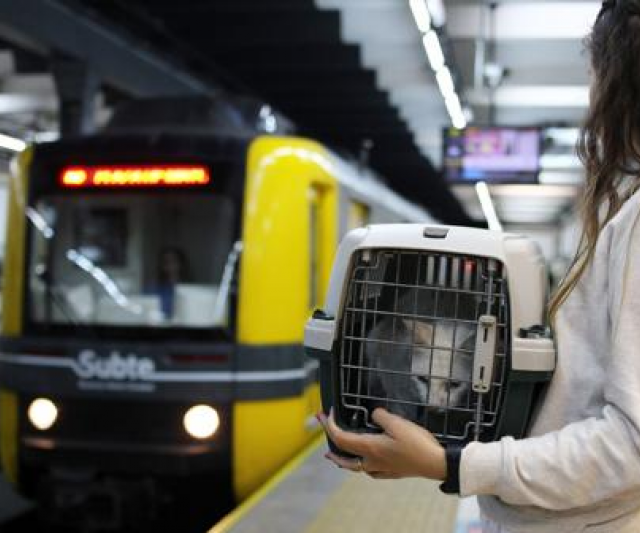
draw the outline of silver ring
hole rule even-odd
[[[358,457],[357,460],[357,467],[356,471],[359,472],[363,472],[364,470],[363,461],[361,457]]]

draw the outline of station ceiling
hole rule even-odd
[[[296,123],[298,131],[358,157],[366,139],[373,142],[369,163],[398,191],[429,208],[437,218],[449,223],[467,224],[481,216],[475,197],[468,189],[449,189],[440,176],[442,128],[450,122],[406,0],[109,0],[21,0],[21,11],[6,0],[0,2],[0,79],[0,128],[8,133],[28,129],[46,130],[56,123],[56,103],[54,83],[47,71],[50,53],[64,45],[63,52],[99,63],[104,55],[66,27],[62,11],[86,19],[96,32],[113,31],[122,41],[108,63],[99,67],[110,88],[102,95],[99,114],[105,119],[113,102],[130,95],[159,94],[169,86],[164,82],[136,83],[136,75],[149,66],[144,61],[145,54],[163,58],[178,82],[168,92],[176,92],[181,83],[199,92],[217,92],[220,88],[252,94],[265,100]],[[578,125],[586,106],[588,93],[587,66],[582,41],[599,8],[600,2],[503,0],[490,12],[487,2],[476,0],[446,0],[448,51],[455,65],[462,96],[479,123],[487,123],[492,105],[496,123],[514,125],[549,124]],[[553,224],[574,197],[565,194],[554,210],[540,193],[520,208],[518,188],[499,191],[498,213],[513,223]],[[489,93],[478,76],[478,49],[492,42],[482,62],[493,61],[507,72],[497,89]],[[55,23],[39,13],[44,5],[51,13],[57,7]],[[127,52],[143,62],[123,61]]]
[[[601,1],[559,0],[502,0],[498,2],[483,2],[471,0],[447,0],[447,30],[464,86],[464,97],[478,123],[492,122],[504,125],[545,125],[577,128],[582,121],[589,99],[588,54],[585,49],[585,40],[602,5]],[[499,217],[506,223],[549,225],[557,224],[573,206],[583,178],[582,166],[575,157],[567,172],[548,172],[552,186],[546,185],[533,189],[525,187],[493,187],[492,194]],[[455,192],[470,213],[480,212],[477,197],[464,188],[456,187]],[[498,66],[502,74],[495,89],[487,90],[487,64]]]
[[[166,58],[175,66],[210,85],[212,94],[220,89],[253,94],[266,102],[293,121],[299,133],[318,139],[335,149],[359,157],[363,152],[363,142],[370,142],[372,147],[367,156],[368,163],[397,191],[428,208],[436,218],[448,223],[467,224],[473,223],[432,162],[418,148],[412,132],[390,100],[389,93],[378,86],[376,71],[361,64],[361,46],[342,41],[341,14],[337,9],[322,10],[311,0],[129,0],[104,1],[100,0],[52,0],[48,2],[25,0],[29,4],[59,4],[90,20],[96,25],[115,29],[137,46]],[[82,58],[83,50],[78,48],[78,55]]]

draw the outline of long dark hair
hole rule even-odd
[[[590,54],[592,73],[591,101],[581,132],[578,148],[578,154],[586,169],[586,183],[581,201],[581,216],[583,228],[578,250],[567,275],[552,297],[549,308],[550,316],[553,321],[559,308],[574,288],[593,259],[598,237],[604,225],[612,219],[625,201],[640,185],[640,76],[640,0],[618,0],[604,2],[603,7],[586,42],[586,47]],[[635,178],[625,190],[622,186],[622,181],[629,177]]]
[[[161,285],[179,282],[190,282],[190,272],[189,263],[186,255],[183,250],[178,247],[173,246],[162,248],[158,256],[158,281]],[[174,256],[178,264],[178,279],[170,279],[166,271],[164,263],[165,258],[168,254]]]

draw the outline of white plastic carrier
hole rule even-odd
[[[443,443],[497,439],[508,434],[519,438],[525,434],[537,394],[550,378],[556,366],[554,344],[544,325],[548,285],[544,259],[536,243],[522,236],[472,228],[410,224],[374,225],[354,230],[344,237],[335,259],[325,306],[306,323],[304,344],[307,355],[320,361],[323,406],[327,412],[331,406],[341,427],[354,431],[378,431],[370,416],[376,407],[386,408],[431,430]]]

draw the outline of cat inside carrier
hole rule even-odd
[[[325,308],[316,312],[305,328],[305,346],[307,354],[320,360],[323,407],[327,412],[332,406],[338,425],[355,432],[379,431],[372,419],[374,408],[383,407],[430,430],[444,444],[495,440],[504,435],[524,436],[536,394],[549,379],[555,367],[555,349],[543,325],[547,283],[542,255],[534,242],[520,236],[470,228],[411,225],[380,225],[354,230],[344,238],[335,261]]]

